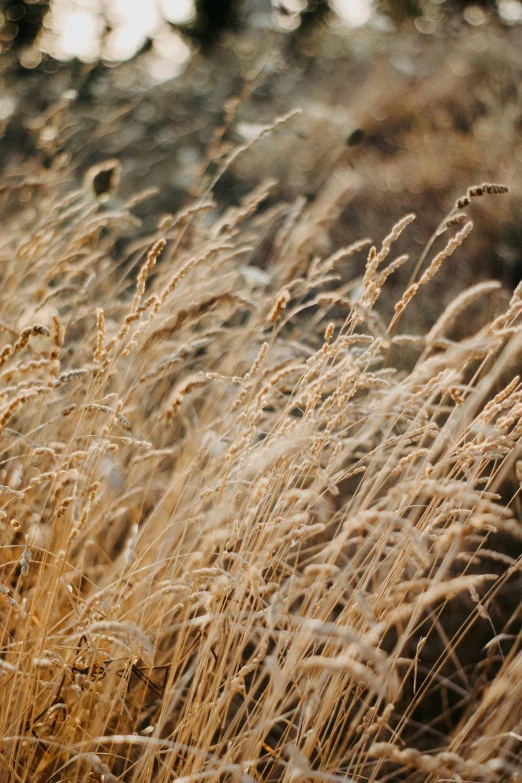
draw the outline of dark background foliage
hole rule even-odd
[[[158,193],[137,210],[147,233],[158,214],[181,208],[208,164],[207,153],[218,131],[230,148],[254,137],[260,127],[294,108],[302,109],[298,119],[242,156],[213,189],[220,207],[236,202],[266,177],[275,178],[274,200],[303,198],[321,210],[331,199],[331,222],[313,231],[307,246],[311,256],[363,236],[375,237],[402,215],[414,208],[418,215],[415,232],[419,251],[455,198],[478,181],[503,181],[513,189],[509,200],[473,207],[482,227],[462,249],[460,266],[439,277],[433,302],[410,310],[414,330],[428,327],[442,306],[464,287],[481,279],[500,278],[508,294],[522,277],[520,187],[522,164],[521,76],[522,26],[506,16],[507,0],[375,0],[369,24],[350,28],[336,14],[336,0],[196,0],[192,18],[181,24],[166,16],[124,61],[104,57],[104,44],[114,30],[110,3],[100,4],[100,57],[85,62],[77,56],[61,57],[44,41],[53,17],[53,0],[4,0],[2,7],[0,79],[0,169],[9,182],[39,166],[46,172],[59,152],[71,156],[76,183],[81,183],[88,168],[107,159],[117,158],[123,168],[118,197],[127,198],[141,188],[156,187]],[[173,78],[152,78],[161,35],[174,46],[181,42],[190,54]],[[400,273],[390,283],[390,303],[406,283]]]

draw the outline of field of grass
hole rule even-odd
[[[158,217],[155,233],[143,237],[133,212],[146,192],[117,207],[94,197],[112,177],[96,170],[83,188],[74,189],[68,160],[58,158],[50,170],[3,193],[0,385],[1,780],[21,783],[80,782],[313,781],[520,781],[522,671],[520,583],[521,539],[519,488],[522,393],[520,378],[522,287],[488,323],[461,341],[450,340],[451,330],[473,304],[492,297],[501,284],[481,281],[458,296],[423,336],[404,333],[400,322],[412,298],[428,298],[438,269],[456,264],[471,231],[481,234],[468,215],[476,198],[496,202],[511,198],[500,185],[471,187],[441,221],[421,257],[393,253],[397,239],[407,246],[413,212],[371,239],[357,238],[325,257],[308,255],[308,242],[326,217],[301,201],[265,206],[271,183],[261,184],[237,207],[217,212],[211,198],[213,182],[205,179],[182,212]],[[377,310],[398,267],[407,268],[410,280],[387,323]],[[337,276],[357,258],[366,258],[365,274],[346,281]],[[393,367],[404,346],[416,356],[410,369]],[[222,157],[218,176],[241,150]]]
[[[520,65],[516,62],[518,28],[470,24],[455,36],[422,38],[397,32],[397,39],[363,31],[349,50],[339,29],[318,40],[310,66],[257,71],[232,100],[224,100],[255,47],[247,36],[230,59],[194,60],[181,82],[133,94],[117,87],[118,69],[95,78],[116,99],[111,113],[100,100],[63,91],[66,77],[0,72],[0,85],[18,97],[17,114],[1,125],[0,238],[0,783],[522,783],[522,286],[520,279]],[[194,87],[200,84],[201,107],[190,110]],[[358,144],[345,132],[357,120]],[[403,63],[417,62],[415,78]]]

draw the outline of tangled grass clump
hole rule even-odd
[[[416,216],[407,214],[377,245],[362,240],[325,258],[307,256],[307,242],[321,218],[301,201],[264,206],[271,183],[261,184],[241,205],[219,214],[205,187],[181,213],[161,216],[152,235],[141,235],[133,211],[140,197],[121,207],[67,188],[67,165],[60,160],[43,178],[9,195],[21,208],[6,210],[1,243],[0,453],[1,779],[15,783],[71,782],[322,781],[522,781],[522,670],[520,584],[521,527],[520,512],[522,384],[516,372],[522,350],[522,286],[515,290],[506,309],[461,342],[450,339],[450,328],[474,301],[498,289],[497,282],[481,282],[458,297],[425,336],[400,333],[401,316],[413,297],[430,296],[430,282],[442,264],[453,263],[473,224],[457,207],[443,220],[423,254],[388,326],[378,313],[387,278],[410,259],[389,256]],[[365,277],[340,284],[335,267],[366,251]],[[487,183],[458,201],[498,191]],[[394,364],[406,350],[416,355],[411,367]]]

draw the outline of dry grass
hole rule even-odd
[[[161,217],[155,235],[140,238],[131,206],[101,205],[83,191],[69,192],[69,165],[61,159],[33,185],[3,194],[6,215],[1,238],[0,460],[1,780],[16,783],[70,782],[323,781],[521,781],[522,632],[519,600],[521,539],[519,492],[522,386],[516,371],[521,351],[522,290],[516,290],[506,310],[461,343],[448,338],[449,327],[499,284],[484,282],[458,297],[426,336],[401,334],[401,318],[412,297],[430,297],[430,281],[441,265],[458,264],[459,247],[473,227],[456,207],[440,222],[424,258],[393,257],[394,241],[407,239],[411,214],[380,236],[325,257],[307,258],[307,240],[325,218],[301,202],[261,208],[270,186],[262,186],[240,206],[221,216],[212,206],[209,179],[182,214]],[[379,299],[387,295],[388,276],[405,263],[413,273],[390,325],[379,314]],[[362,252],[368,255],[365,277],[340,285],[335,266]],[[418,353],[411,372],[390,366],[403,345]]]

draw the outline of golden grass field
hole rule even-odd
[[[153,231],[145,234],[135,211],[153,192],[138,192],[126,201],[113,198],[119,167],[113,161],[91,170],[80,187],[70,157],[57,155],[49,168],[21,178],[0,192],[0,677],[0,781],[16,783],[276,783],[518,783],[522,781],[521,427],[522,284],[500,297],[500,282],[481,278],[440,307],[433,292],[440,273],[450,280],[468,243],[481,236],[481,204],[493,212],[513,198],[504,184],[473,182],[431,227],[432,235],[421,252],[410,238],[417,217],[412,210],[395,223],[380,216],[381,233],[321,252],[314,241],[327,225],[332,201],[272,197],[273,181],[260,182],[238,205],[218,210],[212,196],[220,177],[255,150],[256,140],[230,148],[216,132],[212,148],[214,167],[201,175],[181,212],[156,215]],[[424,334],[405,327],[411,305],[440,312]],[[266,126],[258,138],[275,136],[295,120],[291,112]],[[396,272],[405,282],[397,296]]]

